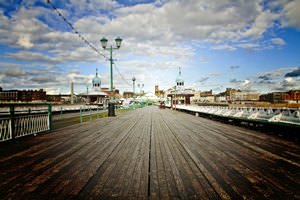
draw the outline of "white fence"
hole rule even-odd
[[[230,117],[239,119],[258,120],[264,122],[277,122],[289,124],[300,125],[300,109],[294,109],[282,108],[278,109],[274,108],[249,108],[245,107],[239,108],[233,108],[218,106],[204,106],[180,105],[176,105],[176,109],[184,110],[193,112],[197,114],[198,113],[210,114],[222,117]]]
[[[52,123],[52,119],[51,104],[42,104],[44,105],[39,104],[35,105],[36,104],[1,104],[0,127],[0,142],[10,140],[28,135],[34,134],[51,130]]]

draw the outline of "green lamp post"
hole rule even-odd
[[[112,56],[113,50],[116,50],[120,48],[122,41],[123,40],[119,37],[118,36],[115,40],[116,44],[116,47],[111,46],[107,48],[107,45],[108,41],[104,36],[100,41],[103,48],[105,50],[109,51],[110,55],[109,62],[110,60],[110,88],[111,96],[108,108],[108,116],[115,116],[115,106],[113,96],[113,70],[112,66],[113,64],[113,60]]]

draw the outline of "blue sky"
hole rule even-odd
[[[102,49],[99,41],[103,36],[109,39],[109,44],[114,45],[114,39],[119,35],[123,40],[121,48],[114,52],[115,63],[114,70],[114,86],[122,91],[132,91],[132,76],[136,77],[136,84],[145,84],[143,89],[147,92],[154,92],[154,85],[158,84],[161,89],[167,89],[173,86],[180,66],[186,87],[202,91],[212,89],[214,93],[222,92],[228,87],[236,88],[245,91],[263,93],[275,91],[285,91],[293,89],[300,89],[300,13],[300,0],[278,0],[270,1],[254,0],[250,1],[236,0],[159,0],[155,1],[145,0],[100,0],[96,1],[78,0],[69,0],[65,1],[51,0],[52,3],[78,31],[100,51],[107,55]],[[97,67],[102,81],[102,87],[109,87],[109,62],[86,45],[58,15],[46,1],[0,0],[0,86],[4,89],[36,89],[43,88],[49,93],[68,93],[71,80],[75,85],[75,91],[79,93],[85,91],[87,85],[91,86],[91,80],[94,76]]]

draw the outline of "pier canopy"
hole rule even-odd
[[[96,73],[94,78],[92,80],[92,87],[90,91],[88,87],[87,86],[87,91],[83,93],[79,94],[83,97],[86,98],[86,103],[91,104],[96,104],[102,106],[107,107],[109,99],[109,94],[101,90],[101,79],[98,75],[98,69],[96,69]]]

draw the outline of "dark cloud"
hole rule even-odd
[[[88,84],[92,81],[88,78],[90,77],[74,77],[74,78],[73,82],[77,83],[75,84],[84,85]],[[103,84],[103,81],[101,78],[102,82]]]
[[[36,76],[38,77],[34,77],[30,80],[32,81],[40,84],[45,83],[55,82],[56,78],[55,77],[47,76]]]
[[[210,78],[211,77],[217,77],[222,75],[224,74],[217,72],[213,72],[215,73],[210,73],[208,74]]]
[[[12,70],[8,70],[1,72],[5,75],[11,77],[18,77],[26,75],[26,72],[22,70],[18,69],[14,69]]]
[[[203,83],[207,81],[209,78],[210,77],[203,77],[201,78],[196,82],[198,82]]]
[[[235,70],[240,68],[241,67],[236,65],[234,66],[230,66],[230,68],[231,70]]]
[[[261,84],[275,84],[276,82],[268,80],[259,80],[261,81],[257,81],[256,83]]]
[[[35,69],[33,69],[26,71],[26,74],[29,76],[37,76],[44,75],[49,74],[47,75],[51,74],[51,76],[58,76],[63,74],[63,73],[62,69],[58,69],[57,71],[53,70],[37,68]]]
[[[264,74],[266,75],[262,75],[258,77],[258,79],[262,79],[264,81],[268,81],[272,80],[272,78],[270,74]]]
[[[4,56],[7,58],[22,61],[38,62],[47,63],[53,64],[56,63],[62,62],[62,60],[60,60],[54,57],[51,57],[47,55],[40,53],[29,51],[20,51],[16,53],[9,53]]]
[[[233,83],[240,83],[244,81],[238,80],[235,78],[233,79],[232,79],[228,82]]]
[[[272,88],[276,90],[277,91],[287,91],[295,89],[300,89],[300,87],[299,80],[291,78],[292,77],[287,77],[289,78],[285,78],[281,83],[280,81],[279,85],[274,85],[276,86]]]
[[[274,84],[273,77],[274,75],[270,73],[268,73],[258,76],[258,81],[257,79],[256,83],[261,84]]]
[[[296,77],[300,76],[300,67],[297,68],[299,69],[293,70],[293,71],[286,74],[285,73],[285,77]]]

